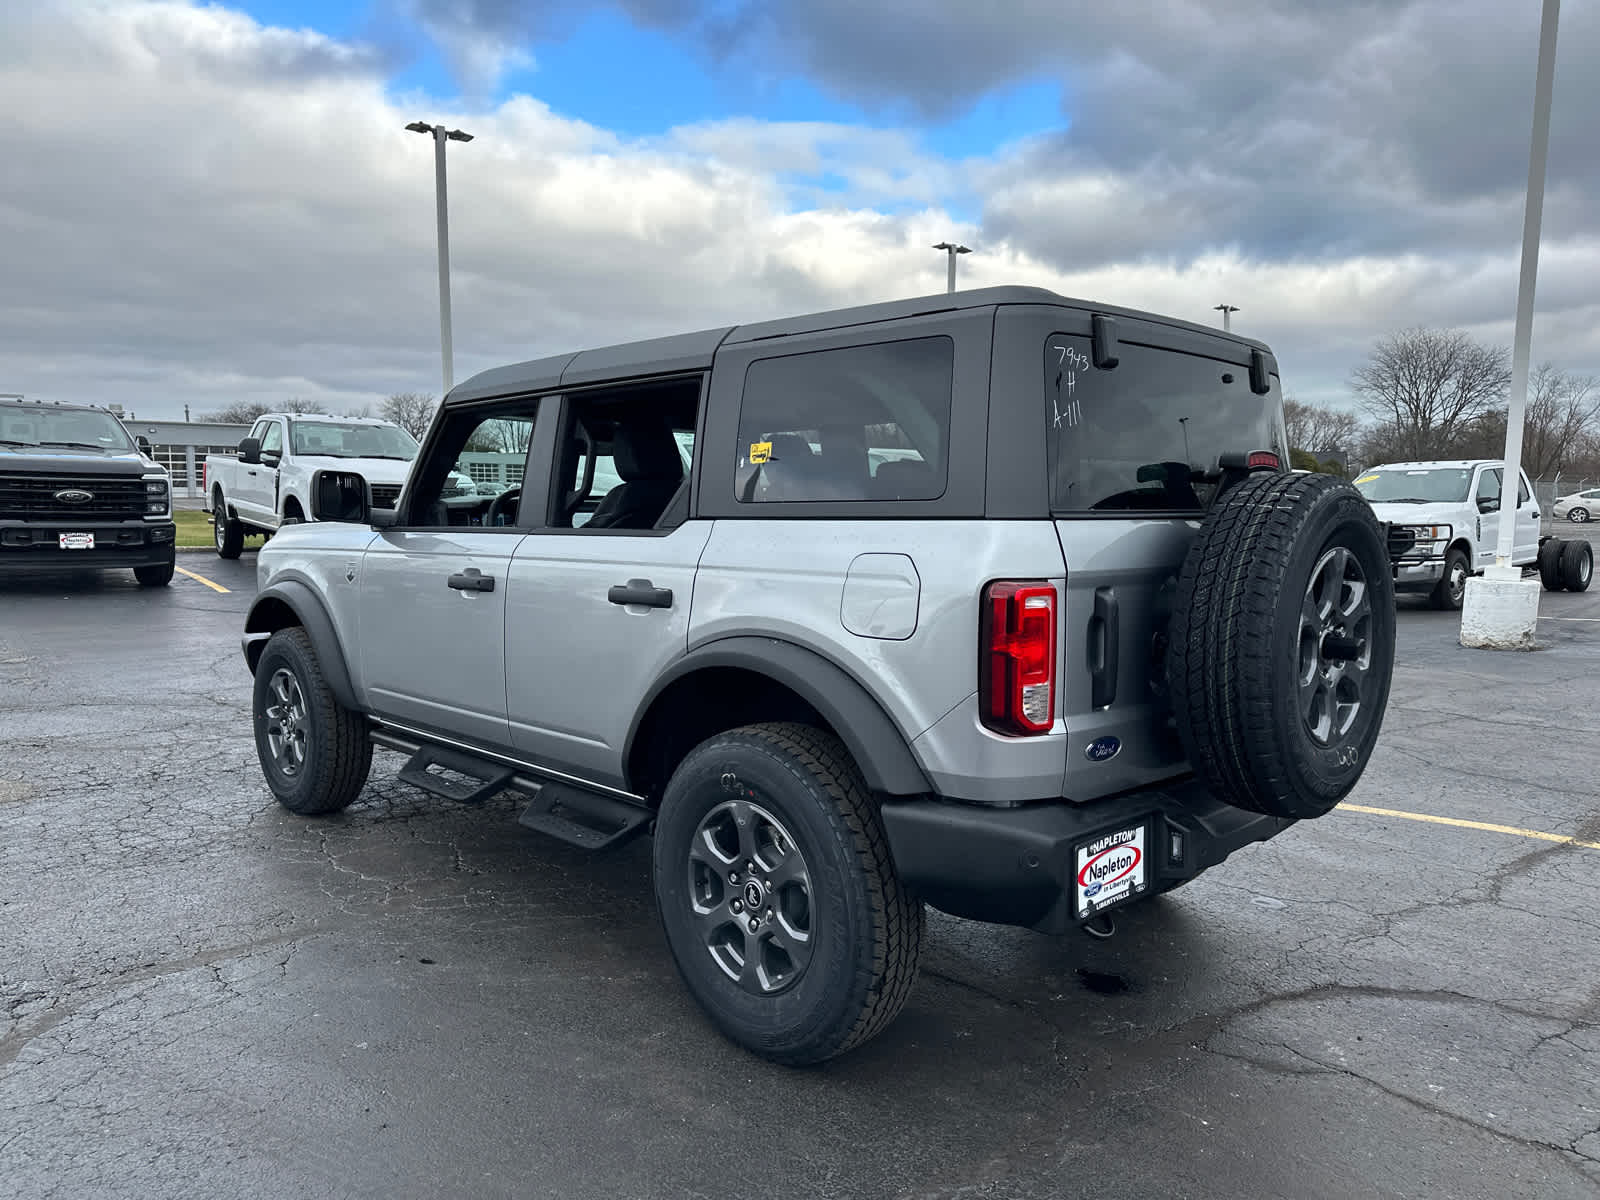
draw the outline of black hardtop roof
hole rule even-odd
[[[1271,353],[1264,343],[1209,326],[1128,308],[1066,297],[1044,288],[1010,285],[903,299],[613,345],[497,367],[476,374],[452,389],[445,402],[451,405],[502,396],[630,378],[638,378],[709,369],[718,347],[785,336],[996,305],[1052,305],[1158,324],[1199,333]]]

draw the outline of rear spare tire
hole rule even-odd
[[[1188,553],[1178,578],[1166,675],[1182,744],[1201,781],[1223,800],[1249,810],[1286,818],[1313,818],[1330,810],[1359,780],[1375,743],[1388,699],[1394,656],[1394,588],[1384,535],[1369,505],[1349,483],[1324,474],[1271,474],[1254,475],[1225,493],[1212,508]]]

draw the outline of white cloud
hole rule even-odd
[[[1019,143],[984,161],[952,163],[923,152],[915,134],[819,123],[706,122],[640,141],[559,114],[526,95],[476,110],[450,111],[425,95],[389,96],[381,53],[314,33],[269,29],[226,9],[185,4],[67,0],[40,14],[0,13],[0,104],[28,119],[0,124],[0,156],[13,167],[0,201],[7,270],[0,294],[0,389],[51,398],[119,402],[147,417],[204,411],[244,397],[276,404],[294,395],[342,408],[401,390],[434,390],[439,379],[431,144],[402,127],[418,117],[464,126],[477,140],[449,146],[456,378],[497,363],[636,337],[943,290],[945,261],[928,244],[955,235],[980,251],[961,260],[962,285],[1017,282],[1205,321],[1222,299],[1241,306],[1236,327],[1271,341],[1301,398],[1338,400],[1350,367],[1379,333],[1404,324],[1463,324],[1506,341],[1515,300],[1517,205],[1496,194],[1440,205],[1439,216],[1501,229],[1493,253],[1430,243],[1276,257],[1215,242],[1213,209],[1249,186],[1224,168],[1153,160],[1123,168],[1046,142]],[[1577,217],[1547,225],[1537,353],[1574,369],[1600,368],[1593,296],[1600,244]],[[954,219],[942,199],[968,186],[987,200],[980,224]]]

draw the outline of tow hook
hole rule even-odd
[[[1115,928],[1112,916],[1107,913],[1101,913],[1092,917],[1081,925],[1082,930],[1091,937],[1102,940],[1109,939],[1114,936]]]

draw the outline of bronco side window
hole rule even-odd
[[[954,366],[954,341],[946,335],[811,352],[757,360],[747,368],[739,421],[735,493],[740,502],[891,500],[932,500],[944,495],[947,477]]]

